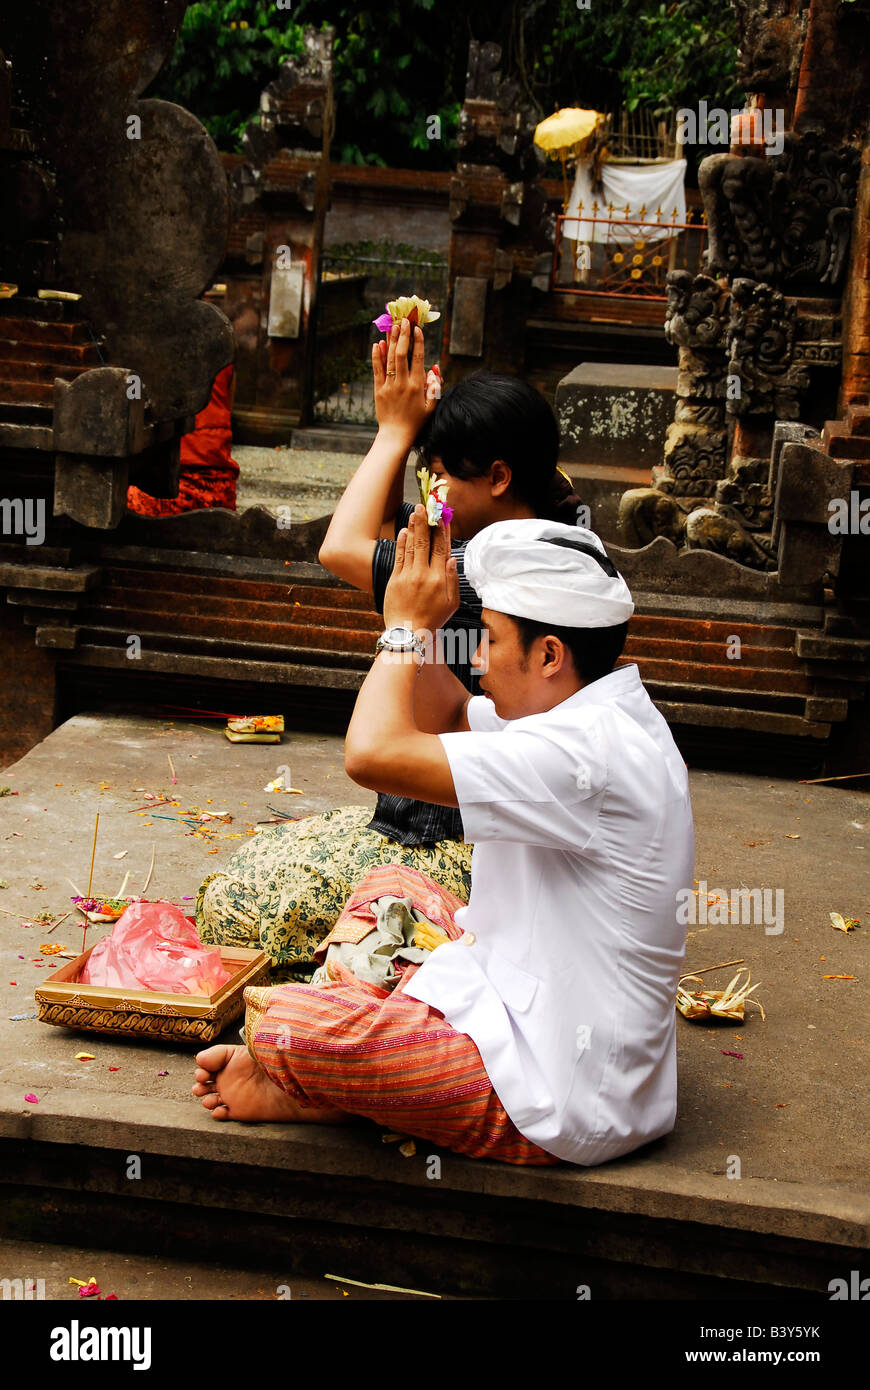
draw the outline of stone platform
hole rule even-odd
[[[37,947],[47,941],[79,949],[82,930],[69,918],[52,933],[20,925],[42,910],[64,912],[75,884],[86,889],[95,811],[101,812],[94,887],[114,893],[129,867],[128,892],[140,891],[156,845],[156,867],[148,894],[184,902],[242,841],[229,838],[268,816],[268,802],[297,815],[373,799],[346,780],[340,737],[286,734],[282,745],[230,745],[216,724],[105,714],[72,718],[0,776],[19,795],[0,798],[0,931],[3,971],[0,981],[0,1170],[4,1187],[0,1235],[23,1239],[248,1261],[277,1257],[296,1275],[339,1268],[346,1277],[463,1295],[576,1299],[578,1286],[588,1285],[592,1297],[827,1297],[828,1280],[870,1270],[870,1193],[867,1180],[870,936],[866,896],[870,833],[870,792],[724,773],[691,772],[697,834],[697,877],[712,889],[782,888],[783,932],[767,935],[763,925],[690,923],[686,969],[746,958],[768,1018],[709,1028],[679,1020],[680,1111],[674,1134],[630,1157],[595,1168],[524,1169],[440,1153],[440,1178],[428,1144],[406,1159],[369,1124],[337,1129],[216,1123],[191,1096],[191,1050],[74,1033],[14,1016],[34,1012],[33,988],[53,972]],[[186,827],[144,812],[140,788],[235,817],[209,841],[185,835]],[[284,764],[302,798],[262,790]],[[830,928],[831,909],[866,923],[847,935]],[[130,1177],[132,1156],[141,1158],[141,1177]],[[721,988],[733,972],[725,970],[710,981]]]
[[[579,497],[590,507],[592,528],[609,544],[623,544],[617,520],[620,499],[627,489],[652,485],[652,467],[661,462],[666,432],[673,419],[678,372],[676,367],[649,364],[583,361],[557,383],[555,405],[560,431],[560,466],[572,479]]]

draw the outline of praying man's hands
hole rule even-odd
[[[397,540],[395,565],[385,593],[383,614],[386,627],[398,625],[409,627],[419,634],[437,632],[459,607],[459,583],[455,558],[451,557],[449,527],[440,522],[435,529],[430,551],[430,531],[424,507],[418,504],[409,520],[408,528],[401,531]]]

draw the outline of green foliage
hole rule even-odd
[[[579,11],[574,0],[559,0],[542,12],[535,2],[524,4],[519,0],[512,6],[517,18],[508,35],[512,69],[521,72],[527,93],[544,115],[558,107],[572,105],[611,111],[649,106],[657,116],[666,116],[682,106],[695,106],[702,97],[712,105],[726,105],[738,96],[735,78],[737,39],[734,13],[729,4],[711,5],[709,0],[677,0],[673,3],[658,3],[654,0],[593,0],[590,9]]]
[[[298,0],[294,15],[301,24],[334,27],[334,86],[336,109],[336,145],[343,158],[355,163],[386,163],[396,167],[443,169],[454,167],[458,116],[464,89],[468,41],[464,9],[454,0],[412,0],[400,0],[366,8],[339,0]],[[435,114],[441,119],[441,140],[427,137],[427,121]]]
[[[742,105],[743,96],[736,79],[736,30],[731,7],[712,6],[705,0],[679,0],[669,5],[661,4],[653,13],[640,16],[629,60],[620,75],[624,85],[625,106],[631,111],[641,104],[650,106],[656,116],[671,114],[680,107],[696,107],[699,100],[705,98],[726,108],[733,104]]]
[[[177,102],[198,116],[222,151],[238,152],[244,127],[258,116],[260,91],[277,76],[282,58],[303,52],[303,28],[288,11],[278,10],[273,0],[201,0],[189,5],[174,51],[150,90],[149,95]]]
[[[327,255],[330,263],[338,261],[346,262],[351,266],[358,265],[370,274],[370,262],[374,260],[387,267],[394,264],[435,265],[446,265],[447,259],[445,255],[432,249],[394,241],[385,237],[376,241],[367,240],[329,245]]]
[[[469,39],[500,43],[503,73],[520,78],[521,95],[542,117],[558,106],[577,105],[605,110],[649,108],[662,117],[705,98],[711,106],[741,104],[735,79],[736,27],[730,4],[711,5],[709,0],[593,0],[588,10],[578,10],[576,0],[463,0],[389,0],[365,8],[340,0],[294,0],[292,11],[278,10],[273,0],[201,0],[189,6],[172,59],[156,81],[152,94],[180,102],[203,120],[221,149],[236,150],[245,124],[257,116],[260,89],[276,76],[282,57],[301,52],[303,26],[333,26],[336,123],[333,156],[352,163],[438,169],[455,167],[458,114],[464,93]],[[441,118],[441,139],[430,138],[432,116]]]

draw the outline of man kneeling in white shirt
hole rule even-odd
[[[363,787],[460,808],[466,837],[474,843],[471,901],[456,910],[453,934],[390,992],[339,969],[328,983],[246,991],[246,1049],[215,1046],[199,1054],[194,1092],[216,1119],[341,1123],[358,1116],[459,1152],[517,1163],[601,1163],[672,1131],[676,1115],[675,994],[686,932],[677,922],[677,893],[693,882],[693,827],[685,764],[632,664],[615,669],[634,603],[594,533],[537,518],[500,522],[479,532],[466,547],[465,572],[481,598],[489,640],[475,657],[484,695],[471,697],[438,655],[436,634],[459,602],[455,570],[443,524],[432,533],[419,506],[400,539],[383,609],[387,630],[358,697],[346,739],[346,772]],[[348,905],[364,910],[365,883]],[[413,905],[427,909],[426,884]]]

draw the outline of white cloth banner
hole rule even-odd
[[[684,184],[686,160],[679,159],[660,163],[631,165],[606,163],[601,168],[603,194],[592,194],[589,161],[579,160],[574,185],[566,214],[567,219],[563,224],[563,236],[584,243],[616,242],[624,244],[639,238],[653,242],[674,235],[668,224],[686,222],[686,208]],[[608,222],[592,222],[589,217],[639,219],[641,209],[653,219],[634,226]],[[607,213],[609,203],[613,208],[612,214]],[[593,206],[597,201],[598,209],[593,214]],[[661,218],[655,217],[661,208]],[[582,212],[588,217],[577,216]]]

